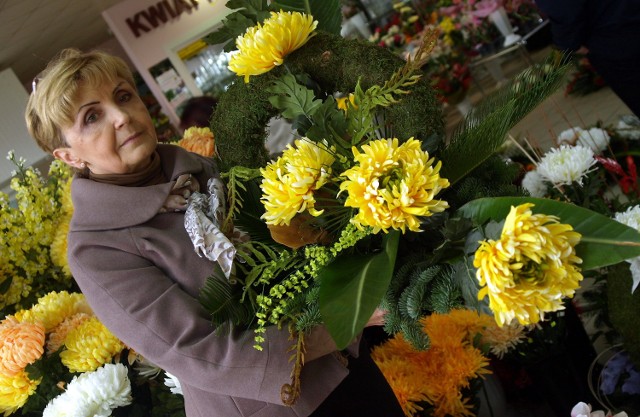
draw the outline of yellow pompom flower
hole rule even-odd
[[[348,195],[344,206],[358,208],[358,213],[351,221],[358,227],[371,226],[376,233],[381,229],[385,232],[389,229],[420,231],[420,217],[426,217],[449,208],[447,202],[433,198],[443,189],[449,186],[448,180],[439,176],[441,163],[434,164],[434,159],[429,157],[428,153],[422,150],[420,141],[411,138],[399,146],[398,138],[372,141],[362,147],[362,153],[353,147],[354,160],[356,164],[341,175],[348,178],[339,185],[341,192],[346,190]]]
[[[528,203],[512,208],[505,221],[500,239],[483,241],[475,254],[474,264],[481,287],[477,298],[489,297],[489,305],[499,326],[511,323],[514,318],[524,325],[536,323],[544,318],[544,313],[563,309],[563,297],[572,297],[583,278],[577,265],[583,261],[575,255],[575,246],[579,243],[581,235],[573,230],[570,225],[558,223],[558,217],[541,214],[533,214],[530,209],[534,205]]]
[[[41,323],[45,328],[46,333],[50,331],[68,317],[80,312],[91,314],[92,312],[85,299],[84,295],[80,293],[69,293],[65,291],[59,292],[52,292],[38,299],[38,303],[28,310],[24,310],[20,311],[15,314],[16,318],[20,321],[34,323]]]
[[[26,373],[23,371],[12,377],[8,377],[0,374],[0,413],[4,413],[4,416],[8,416],[24,406],[28,399],[28,397],[34,393],[41,380],[42,379],[34,380],[29,379]]]
[[[288,145],[280,158],[270,163],[261,170],[263,177],[261,187],[263,194],[261,199],[266,210],[262,217],[267,224],[278,225],[289,225],[291,220],[296,214],[307,211],[314,216],[320,215],[324,211],[315,209],[316,199],[314,193],[327,183],[331,177],[332,171],[331,167],[335,160],[335,147],[329,147],[327,142],[316,143],[305,138],[294,142],[295,147]]]
[[[88,372],[93,371],[105,364],[110,362],[115,355],[122,351],[124,344],[109,331],[96,317],[92,317],[84,322],[68,333],[65,342],[65,348],[60,354],[61,362],[72,372]]]
[[[280,12],[271,12],[271,17],[267,19],[261,24],[248,28],[244,35],[239,36],[236,40],[236,46],[238,50],[231,58],[228,66],[230,70],[240,76],[244,76],[244,81],[248,83],[250,76],[262,74],[283,63],[285,57],[305,44],[312,36],[318,22],[313,20],[312,16],[296,12]]]
[[[47,356],[55,352],[64,345],[67,335],[73,330],[94,316],[92,316],[85,313],[77,313],[67,318],[50,332],[47,338],[46,347]]]
[[[44,352],[45,334],[44,327],[38,323],[34,324],[30,323],[20,322],[13,316],[9,316],[0,323],[0,374],[9,377],[14,377],[24,370],[26,366],[41,358]]]

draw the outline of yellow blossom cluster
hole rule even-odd
[[[423,329],[431,341],[429,349],[422,351],[414,349],[400,334],[373,349],[372,356],[391,386],[407,416],[417,416],[422,409],[419,402],[427,402],[433,406],[433,415],[437,417],[454,416],[473,416],[472,405],[462,394],[462,390],[470,386],[470,381],[490,372],[487,368],[489,364],[487,359],[473,343],[477,335],[481,335],[484,329],[493,323],[492,317],[469,310],[453,310],[447,314],[434,314],[422,319]]]
[[[544,313],[563,309],[563,298],[573,296],[583,278],[578,266],[582,261],[575,253],[575,246],[579,243],[581,236],[569,224],[561,224],[555,216],[531,213],[532,204],[528,203],[512,208],[505,221],[500,239],[483,241],[475,254],[474,264],[481,287],[477,298],[482,299],[488,296],[491,309],[499,326],[509,324],[515,319],[523,325],[536,323],[544,318]]]
[[[32,168],[25,168],[22,161],[13,160],[19,169],[11,181],[11,187],[15,192],[13,198],[0,192],[0,227],[4,231],[0,235],[0,258],[2,262],[0,269],[0,286],[8,288],[0,294],[0,309],[7,311],[15,311],[22,299],[33,293],[43,294],[53,287],[70,286],[71,277],[66,266],[66,249],[62,252],[66,245],[66,236],[61,233],[66,230],[70,215],[68,215],[69,205],[63,206],[63,201],[69,189],[70,170],[57,160],[51,164],[47,181],[43,179],[39,172]],[[57,234],[61,235],[54,246],[53,253],[51,247]]]
[[[112,358],[123,350],[124,346],[97,318],[94,317],[82,322],[75,328],[68,332],[65,342],[65,348],[60,354],[61,361],[71,372],[88,372],[93,371],[105,364],[111,362]]]
[[[266,211],[262,217],[268,225],[288,225],[295,215],[307,211],[314,216],[322,215],[322,210],[317,210],[315,206],[317,201],[316,192],[328,182],[332,173],[332,165],[335,160],[335,148],[328,146],[327,142],[317,143],[304,138],[295,141],[294,146],[288,145],[280,158],[270,163],[261,170],[263,177],[261,187],[263,194],[261,198]]]
[[[318,22],[313,20],[312,16],[296,12],[272,12],[270,17],[260,24],[248,28],[244,35],[239,36],[236,40],[237,53],[233,54],[229,62],[229,69],[240,76],[244,76],[244,81],[248,83],[250,76],[266,73],[276,66],[281,65],[287,55],[304,45],[312,36]]]
[[[360,227],[372,227],[376,233],[380,230],[387,231],[388,229],[420,231],[420,217],[430,216],[435,213],[444,211],[448,206],[446,201],[434,199],[436,195],[443,189],[449,186],[448,180],[439,176],[441,162],[436,163],[421,147],[421,142],[412,138],[401,144],[397,138],[372,141],[362,146],[360,151],[353,147],[355,165],[341,175],[348,178],[340,184],[340,190],[348,193],[345,206],[359,209],[352,222]]]

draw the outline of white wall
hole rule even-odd
[[[16,167],[6,157],[10,150],[14,150],[17,157],[21,157],[27,159],[27,165],[40,165],[49,160],[47,154],[38,147],[27,131],[24,115],[28,98],[27,92],[11,68],[0,71],[0,92],[2,96],[0,100],[0,190],[8,193],[8,187],[11,177],[11,173]]]
[[[177,116],[148,70],[151,67],[165,59],[169,58],[179,74],[185,81],[189,89],[193,91],[194,84],[187,68],[177,56],[175,51],[212,31],[230,11],[225,7],[226,1],[222,0],[179,1],[171,0],[126,0],[102,12],[103,17],[136,68],[160,103],[164,113],[168,115],[176,126],[179,122]],[[148,32],[139,31],[137,37],[127,22],[128,18],[131,22],[139,12],[145,12],[151,7],[157,7],[161,2],[175,7],[175,3],[186,4],[191,7],[189,11],[185,11]],[[150,27],[144,17],[138,20],[143,23],[145,27]]]

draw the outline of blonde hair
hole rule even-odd
[[[120,77],[136,88],[132,73],[127,64],[121,58],[99,51],[94,51],[83,53],[76,49],[65,49],[49,62],[44,71],[34,79],[33,90],[29,98],[26,109],[25,116],[27,127],[31,135],[45,152],[52,153],[55,149],[68,146],[59,128],[73,123],[74,119],[73,108],[74,98],[81,85],[87,85],[96,87],[107,81],[114,81]]]

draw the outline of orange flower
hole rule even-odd
[[[47,340],[47,356],[57,351],[60,347],[64,345],[68,333],[73,330],[93,316],[83,313],[78,313],[67,318],[55,328],[51,332]]]
[[[12,377],[22,372],[27,365],[32,363],[41,357],[44,351],[45,333],[44,327],[40,324],[20,322],[13,316],[9,316],[0,323],[0,373],[8,377]]]
[[[176,144],[187,150],[207,157],[211,157],[215,155],[215,143],[213,134],[209,128],[191,127],[185,131],[182,139]]]

